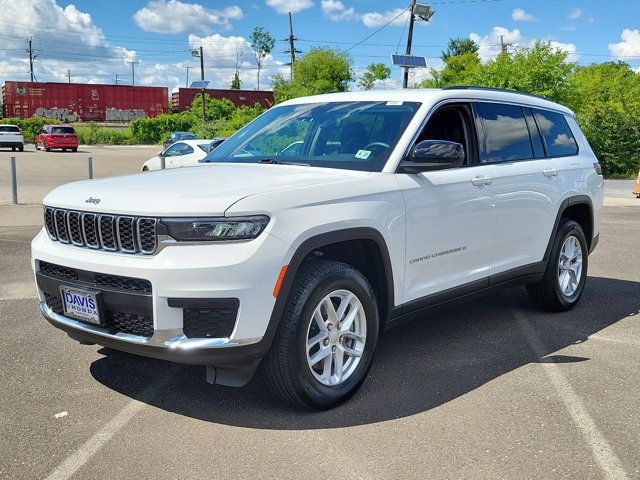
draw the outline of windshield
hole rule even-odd
[[[202,161],[207,162],[256,163],[282,163],[302,164],[320,167],[370,171],[381,171],[400,137],[420,106],[418,102],[333,102],[325,103],[290,105],[273,108],[257,118],[223,143]]]

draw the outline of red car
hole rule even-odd
[[[79,143],[78,137],[73,127],[60,125],[45,125],[37,136],[35,143],[36,149],[44,148],[44,150],[48,152],[52,149],[71,150],[75,152],[77,151]]]

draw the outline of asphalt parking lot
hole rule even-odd
[[[550,315],[533,308],[522,288],[513,288],[388,331],[383,337],[369,378],[352,400],[337,409],[319,413],[296,410],[268,397],[259,378],[242,389],[207,385],[201,367],[179,366],[76,343],[47,323],[36,310],[37,303],[29,263],[29,243],[42,224],[40,205],[0,206],[0,453],[0,478],[14,479],[29,478],[208,478],[309,479],[335,477],[361,479],[558,479],[640,479],[640,248],[640,202],[630,195],[634,182],[607,182],[607,197],[599,246],[590,258],[589,279],[581,303],[571,312]],[[55,180],[50,177],[33,187],[34,204],[41,191]],[[124,151],[118,161],[135,171],[132,154]],[[33,163],[49,167],[49,157],[34,155]],[[106,149],[105,160],[116,157]],[[152,146],[145,159],[157,152]],[[52,176],[59,170],[51,163]]]

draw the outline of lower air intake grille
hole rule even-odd
[[[107,327],[113,330],[134,335],[149,337],[153,335],[154,331],[153,324],[153,320],[151,316],[133,314],[121,312],[115,312],[107,311],[106,320]]]
[[[237,312],[238,308],[184,308],[183,313],[183,331],[185,336],[189,338],[230,338],[236,321]]]

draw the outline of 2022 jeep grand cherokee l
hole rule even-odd
[[[597,245],[604,183],[597,160],[570,110],[542,98],[517,93],[471,88],[354,92],[294,99],[268,110],[208,155],[204,166],[74,183],[57,188],[44,199],[44,228],[31,244],[42,313],[51,323],[82,343],[94,343],[136,354],[178,362],[207,365],[207,381],[226,385],[243,386],[260,367],[275,392],[285,399],[312,408],[328,408],[348,398],[365,379],[383,325],[416,314],[424,319],[427,308],[497,286],[524,283],[535,302],[550,310],[567,310],[578,302],[587,279],[588,254]]]

